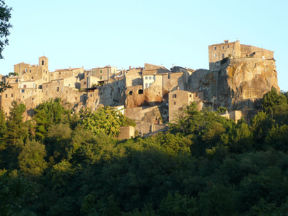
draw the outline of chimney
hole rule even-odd
[[[224,40],[224,43],[227,44],[229,43],[229,40]]]

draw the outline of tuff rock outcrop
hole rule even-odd
[[[214,63],[210,70],[197,70],[189,77],[189,90],[193,92],[197,92],[203,101],[215,107],[224,106],[229,109],[233,109],[254,108],[254,100],[262,98],[264,94],[271,90],[273,87],[279,91],[280,90],[278,85],[276,68],[274,59],[251,58],[239,58],[235,59],[231,58],[226,58],[221,61]]]

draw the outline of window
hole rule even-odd
[[[102,78],[104,77],[100,76],[100,80],[102,80]]]
[[[149,76],[149,80],[153,79],[151,78],[153,77]]]
[[[12,92],[11,97],[13,97],[13,93]]]
[[[24,85],[23,88],[26,88],[26,85]]]
[[[217,56],[216,52],[214,55],[215,59]]]
[[[227,45],[227,48],[229,48],[229,45]]]
[[[31,70],[30,68],[30,72],[31,74]]]
[[[223,51],[225,47],[223,45],[222,47]]]
[[[139,89],[138,92],[138,94],[143,94],[143,89]]]
[[[146,75],[145,77],[146,81],[148,78]]]
[[[218,48],[215,46],[214,49],[215,50]]]
[[[23,93],[26,91],[23,89],[20,91]]]
[[[174,102],[174,105],[176,105],[176,102]]]
[[[104,73],[102,71],[102,70],[100,70],[100,74]]]
[[[5,97],[7,98],[8,96],[6,93]]]
[[[59,92],[59,87],[57,87],[57,92]]]
[[[149,86],[146,82],[145,87],[146,88],[150,87]]]
[[[129,91],[129,95],[132,95],[134,93],[131,91]]]
[[[223,53],[222,56],[223,60],[225,57],[225,55]]]
[[[173,93],[172,98],[176,98],[177,96],[178,95],[174,94]]]
[[[43,66],[45,62],[43,61],[45,60],[42,60],[42,64]]]

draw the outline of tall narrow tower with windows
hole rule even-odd
[[[44,56],[40,57],[39,58],[39,66],[46,67],[48,70],[48,58]]]
[[[50,80],[50,74],[48,68],[48,58],[44,56],[40,57],[39,58],[39,66],[42,74],[42,78],[43,82],[49,82]]]

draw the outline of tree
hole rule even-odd
[[[8,45],[8,38],[7,38],[10,33],[9,30],[12,27],[9,21],[11,17],[11,11],[12,9],[5,4],[4,0],[0,0],[0,59],[2,59],[3,58],[2,53],[3,51],[5,46]]]
[[[69,114],[68,113],[61,104],[61,100],[57,99],[53,101],[51,100],[41,104],[35,109],[35,113],[36,113],[33,118],[35,120],[36,124],[36,138],[39,140],[43,140],[45,136],[47,136],[48,129],[53,125],[58,124],[64,121],[65,117],[65,114]]]
[[[45,142],[48,155],[50,162],[52,159],[57,162],[67,158],[70,149],[71,135],[72,131],[69,125],[67,124],[56,124],[58,125],[53,125],[49,128]]]
[[[20,141],[24,141],[28,136],[28,128],[25,122],[23,122],[23,113],[25,112],[26,108],[24,104],[17,104],[17,102],[13,101],[12,104],[12,106],[10,110],[10,114],[7,123],[7,138],[8,143],[15,144]]]
[[[44,158],[46,155],[45,146],[42,144],[36,141],[28,141],[24,146],[21,152],[18,157],[19,164],[20,170],[24,172],[25,174],[34,175],[40,175],[47,166],[47,164]]]
[[[85,128],[91,131],[96,135],[103,133],[110,136],[116,136],[118,135],[120,131],[120,127],[123,126],[131,125],[135,124],[134,122],[127,118],[119,112],[110,107],[99,108],[96,112],[91,112],[87,110],[82,111],[80,115],[81,119],[81,123],[84,127]]]
[[[12,102],[12,106],[10,109],[10,114],[7,121],[7,131],[3,140],[5,144],[4,149],[1,154],[5,160],[4,167],[15,168],[18,166],[17,160],[16,160],[23,147],[25,140],[29,137],[27,123],[23,122],[23,114],[26,108],[24,104],[18,104],[14,101]]]
[[[274,88],[272,88],[270,92],[266,93],[261,101],[261,107],[264,112],[265,110],[265,112],[273,115],[273,107],[277,106],[275,105],[280,105],[287,104],[287,99],[285,95],[281,93],[278,93],[276,89]]]

